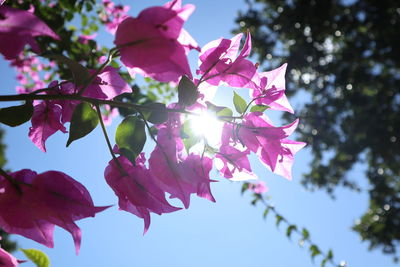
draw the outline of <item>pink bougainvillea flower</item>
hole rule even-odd
[[[151,77],[162,82],[178,81],[180,76],[185,75],[191,78],[191,73],[188,61],[186,55],[189,48],[195,48],[196,44],[186,32],[182,31],[183,24],[193,10],[190,4],[181,8],[179,7],[180,1],[174,1],[175,5],[171,4],[161,7],[152,7],[144,10],[135,18],[130,17],[124,20],[118,27],[114,43],[119,47],[121,55],[121,60],[132,75],[136,73]]]
[[[45,143],[48,138],[59,130],[66,134],[67,131],[63,124],[71,121],[72,115],[75,108],[80,102],[76,100],[52,100],[37,103],[34,108],[34,112],[31,120],[32,124],[29,131],[29,137],[38,148],[45,152],[46,152]],[[109,100],[123,93],[132,91],[128,84],[122,79],[118,73],[118,69],[109,66],[99,73],[92,83],[87,87],[83,94],[83,96],[99,99],[104,99]],[[53,89],[45,92],[52,95],[56,94],[67,95],[77,93],[76,86],[70,82],[65,82],[58,84],[58,81],[52,81],[48,87]]]
[[[250,33],[247,33],[246,40],[238,56],[240,41],[242,34],[238,34],[230,40],[221,38],[213,41],[205,45],[202,49],[199,58],[199,68],[196,73],[203,76],[201,80],[213,85],[218,86],[222,82],[224,82],[230,86],[245,88],[258,88],[258,82],[257,67],[250,61],[245,58],[250,54],[251,46],[251,38]]]
[[[39,52],[39,48],[34,38],[35,37],[44,35],[49,36],[57,40],[60,40],[59,36],[52,31],[47,25],[33,14],[25,10],[21,10],[7,6],[1,5],[0,8],[0,53],[2,53],[6,59],[14,59],[21,52],[26,44],[30,45],[33,51],[37,53]]]
[[[252,172],[249,161],[248,156],[250,154],[250,150],[238,144],[234,137],[234,133],[235,131],[232,124],[225,123],[223,129],[221,137],[221,145],[216,155],[215,162],[216,167],[225,178],[236,181],[241,181],[253,179],[257,179],[257,176]]]
[[[32,125],[29,129],[29,137],[36,146],[44,152],[46,151],[45,143],[48,137],[52,135],[59,130],[64,133],[68,132],[61,121],[62,112],[62,108],[60,105],[50,101],[44,101],[34,106],[34,110],[33,115],[31,121]]]
[[[110,100],[119,95],[125,93],[131,93],[132,90],[126,81],[122,79],[118,73],[118,69],[110,66],[107,66],[100,72],[92,83],[84,90],[83,96],[99,99]],[[90,72],[92,76],[95,72],[95,70],[91,70]]]
[[[146,233],[150,225],[150,212],[158,214],[173,212],[181,209],[172,206],[165,200],[165,192],[160,189],[150,171],[144,165],[145,161],[144,154],[142,153],[137,157],[135,167],[128,159],[123,156],[118,157],[118,161],[123,170],[119,169],[118,165],[112,159],[105,170],[105,178],[110,187],[112,188],[119,199],[119,208],[144,219],[144,233]],[[126,175],[122,173],[126,171]]]
[[[0,249],[0,267],[18,267],[18,260],[12,255],[6,251],[1,248]]]
[[[260,87],[253,90],[251,90],[251,97],[255,99],[255,104],[262,104],[270,106],[271,109],[280,110],[289,112],[293,114],[294,112],[286,97],[285,92],[285,75],[287,64],[284,64],[278,68],[268,72],[259,73]]]
[[[185,155],[183,142],[180,136],[180,123],[179,118],[176,114],[170,116],[169,120],[164,124],[159,126],[159,130],[157,136],[158,144],[151,154],[149,161],[149,169],[163,190],[171,194],[171,198],[179,198],[187,209],[190,203],[190,194],[195,193],[201,197],[216,202],[211,193],[209,173],[212,167],[212,160],[206,156],[201,157],[197,155],[191,154],[188,156]]]
[[[249,183],[249,190],[250,190],[257,194],[262,194],[268,191],[268,187],[266,185],[264,181],[259,181],[256,183]]]
[[[290,180],[291,178],[291,170],[294,158],[294,154],[307,144],[301,142],[297,142],[286,139],[294,131],[298,123],[298,119],[286,126],[278,127],[273,126],[267,117],[260,112],[254,112],[245,116],[243,124],[238,130],[238,138],[244,145],[258,156],[262,163],[263,163],[273,172]]]
[[[48,247],[53,247],[53,236],[54,226],[58,225],[71,233],[75,243],[76,253],[79,252],[81,237],[81,231],[74,221],[88,217],[94,217],[97,212],[102,211],[108,207],[95,207],[89,193],[84,186],[67,175],[61,172],[54,171],[50,171],[40,174],[30,170],[26,169],[8,174],[15,180],[16,184],[14,184],[4,177],[0,175],[0,227],[9,233],[21,235],[36,241]]]

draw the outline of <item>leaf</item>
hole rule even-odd
[[[268,207],[264,210],[263,215],[263,217],[265,220],[269,212],[270,208]]]
[[[26,122],[31,119],[33,112],[34,108],[33,107],[32,101],[27,101],[26,103],[22,105],[9,107],[0,109],[0,122],[9,126],[14,127],[22,124]]]
[[[264,112],[266,109],[271,108],[269,106],[265,105],[255,105],[251,107],[250,112]]]
[[[200,137],[193,133],[190,123],[190,120],[187,120],[182,124],[180,134],[183,142],[185,146],[186,151],[189,152],[189,149],[200,141],[201,139]]]
[[[283,217],[282,216],[277,214],[276,217],[276,225],[278,228],[280,224],[283,219]]]
[[[233,113],[232,110],[226,107],[224,107],[224,108],[217,112],[216,115],[218,117],[232,117]],[[233,120],[230,118],[222,118],[225,120]]]
[[[246,183],[246,182],[242,184],[241,190],[241,194],[242,194],[247,190],[249,189],[249,183]]]
[[[310,249],[312,259],[316,258],[314,257],[322,253],[320,251],[319,249],[316,245],[312,244],[314,245],[311,245],[309,249]]]
[[[79,63],[65,56],[61,55],[49,55],[45,57],[55,60],[60,63],[67,65],[68,68],[71,72],[73,80],[76,85],[83,85],[89,80],[90,74],[88,69],[84,67]]]
[[[92,107],[89,103],[83,102],[76,106],[72,115],[70,126],[69,134],[69,138],[66,145],[68,147],[72,142],[85,136],[95,129],[99,121],[97,113]]]
[[[333,259],[333,254],[332,250],[329,250],[326,258],[329,260]]]
[[[198,93],[196,85],[188,78],[186,76],[182,76],[178,86],[178,101],[180,105],[185,106],[189,106],[193,105],[196,101],[198,97]]]
[[[305,240],[309,239],[310,235],[307,229],[303,228],[302,231],[302,235],[304,240]]]
[[[327,260],[328,259],[323,259],[321,263],[321,267],[325,267]]]
[[[21,250],[31,261],[35,263],[37,267],[49,267],[50,265],[50,261],[47,255],[43,252],[39,250],[35,249],[21,249]]]
[[[168,118],[168,113],[166,110],[166,105],[162,103],[151,103],[145,106],[153,109],[147,109],[142,112],[146,119],[148,121],[154,124],[160,124],[165,122]]]
[[[233,101],[236,111],[241,114],[243,114],[244,113],[247,106],[247,104],[245,100],[239,95],[235,92],[234,93]]]
[[[135,162],[136,157],[139,155],[143,148],[146,141],[145,124],[142,120],[137,117],[133,116],[127,116],[118,126],[116,131],[115,140],[117,144],[122,155],[128,158],[131,162]]]
[[[286,235],[290,240],[291,237],[291,233],[292,235],[293,230],[297,230],[297,226],[292,224],[291,226],[290,224],[287,228]]]

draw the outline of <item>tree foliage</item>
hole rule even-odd
[[[324,188],[331,194],[337,186],[343,186],[358,190],[360,177],[351,177],[348,172],[358,163],[365,163],[366,168],[365,175],[369,183],[369,207],[358,223],[353,228],[362,238],[370,242],[370,248],[381,247],[385,253],[395,253],[400,239],[400,105],[400,40],[399,36],[400,12],[398,1],[392,0],[377,1],[369,0],[348,1],[284,0],[271,1],[265,0],[249,0],[247,10],[237,16],[238,29],[249,28],[252,34],[254,50],[260,62],[275,65],[287,62],[289,67],[288,84],[288,95],[299,93],[309,99],[300,110],[299,116],[301,120],[300,133],[302,139],[310,144],[313,155],[310,172],[305,175],[302,182],[308,189]]]

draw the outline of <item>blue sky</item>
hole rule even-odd
[[[285,228],[276,229],[273,218],[262,219],[263,210],[261,206],[252,207],[249,203],[251,199],[248,195],[240,196],[241,184],[219,179],[220,182],[212,184],[212,191],[217,202],[213,203],[193,196],[190,209],[160,216],[153,215],[151,225],[147,234],[143,236],[143,221],[131,214],[119,211],[116,205],[93,218],[77,221],[83,233],[82,245],[80,255],[76,257],[71,235],[59,227],[55,232],[55,249],[50,249],[24,238],[14,237],[22,248],[39,248],[49,255],[53,267],[88,266],[162,266],[166,267],[229,266],[319,266],[320,258],[316,258],[314,265],[306,248],[301,248],[297,245],[298,237],[293,234],[292,241],[285,238]],[[349,266],[373,267],[378,266],[394,266],[390,257],[384,256],[378,251],[368,252],[367,243],[361,243],[357,234],[350,231],[352,224],[367,208],[367,193],[356,193],[341,189],[337,190],[337,199],[333,200],[323,192],[308,193],[299,183],[302,174],[309,169],[310,154],[308,149],[304,149],[296,155],[296,160],[293,170],[293,181],[288,181],[271,173],[254,159],[252,163],[255,172],[270,188],[271,203],[290,221],[309,229],[312,239],[324,252],[332,247],[337,261],[346,260]],[[14,170],[29,168],[40,173],[49,170],[63,171],[81,182],[89,189],[96,205],[118,204],[114,194],[104,181],[103,172],[110,158],[99,127],[86,138],[74,142],[69,148],[65,148],[67,136],[60,133],[50,137],[47,142],[48,153],[43,153],[32,144],[27,135],[29,122],[20,127],[7,129],[6,136],[8,167]],[[231,30],[234,26],[234,19],[239,9],[245,9],[244,0],[218,1],[195,0],[191,2],[198,7],[185,26],[201,46],[219,37],[232,38]],[[2,94],[12,94],[15,86],[14,74],[5,61],[0,60],[0,71],[3,84]],[[165,3],[161,1],[148,0],[146,1],[120,1],[124,4],[131,4],[131,14],[136,15],[142,8]],[[233,93],[229,88],[221,88],[215,102],[222,105],[228,105]],[[368,189],[362,176],[363,166],[357,165],[350,175],[357,178],[363,189]],[[99,35],[100,41],[111,44],[113,37],[107,33]],[[108,129],[112,139],[119,120],[115,120]],[[190,58],[194,69],[197,53],[192,53]],[[278,113],[269,113],[277,123]],[[299,97],[292,102],[301,103],[303,99]],[[212,171],[212,178],[218,178],[217,172]],[[21,252],[17,252],[16,257],[24,258]],[[24,263],[24,267],[34,266],[30,263]],[[247,92],[241,90],[241,95],[246,96]]]

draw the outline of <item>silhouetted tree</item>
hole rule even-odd
[[[351,177],[347,175],[357,162],[365,163],[366,169],[365,175],[369,182],[370,203],[368,209],[354,228],[364,240],[369,240],[371,249],[380,245],[385,253],[395,253],[400,239],[400,9],[399,2],[395,0],[326,0],[322,1],[312,0],[248,0],[248,11],[240,13],[237,20],[239,30],[251,29],[254,50],[261,63],[276,66],[284,62],[288,62],[288,94],[292,96],[302,92],[305,99],[309,99],[297,115],[301,118],[300,134],[303,140],[309,143],[313,154],[310,172],[304,176],[302,183],[309,189],[323,188],[332,193],[338,184],[358,190],[357,180],[362,177]]]

